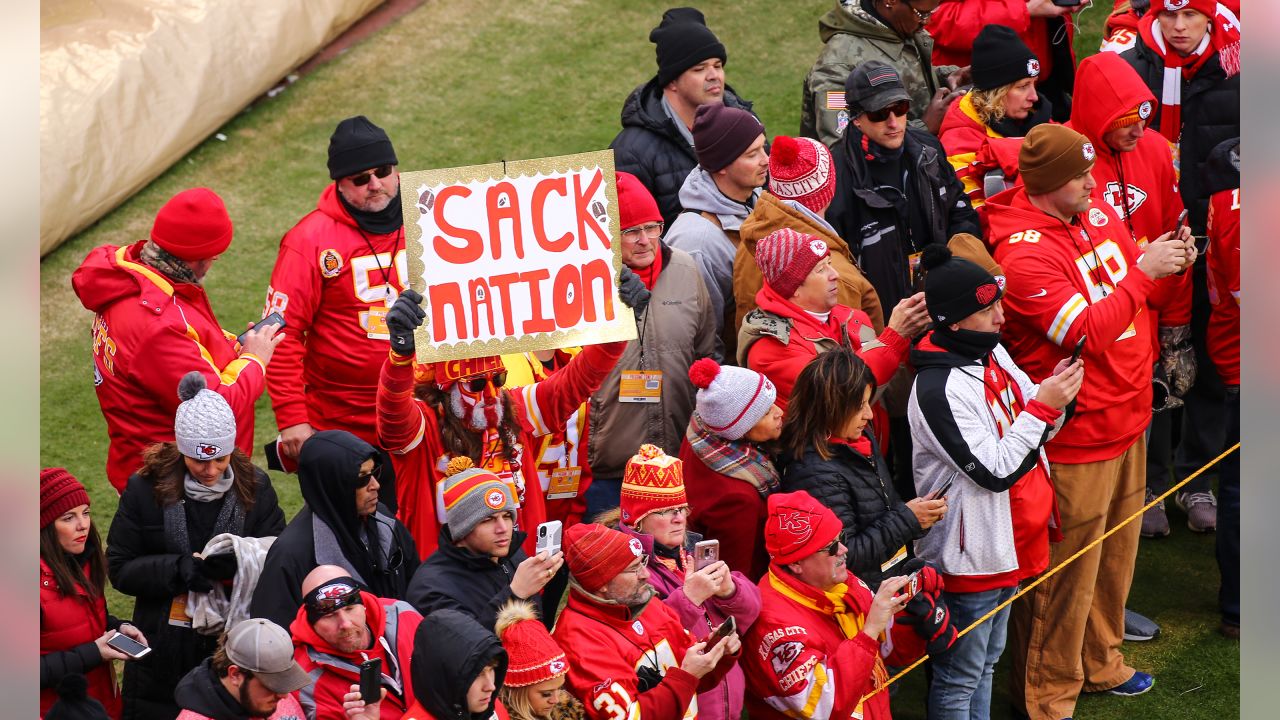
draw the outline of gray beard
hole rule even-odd
[[[479,404],[474,405],[470,410],[465,406],[462,394],[456,382],[449,392],[450,407],[451,411],[457,419],[461,420],[472,429],[478,431],[484,431],[490,427],[486,416],[485,407]],[[500,425],[504,417],[504,406],[500,396],[494,400],[497,419],[493,424],[495,428]]]

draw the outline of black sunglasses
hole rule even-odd
[[[367,472],[358,473],[356,480],[358,481],[357,487],[362,488],[368,485],[370,481],[379,476],[381,472],[381,468],[380,464],[375,463],[374,467]]]
[[[358,187],[361,187],[368,184],[373,176],[382,179],[390,175],[394,169],[395,165],[384,165],[377,168],[349,178],[352,184]]]
[[[334,594],[324,593],[323,587],[310,595],[305,601],[309,613],[314,617],[319,618],[333,613],[345,607],[362,604],[359,588],[353,588],[348,592],[340,594]]]
[[[495,390],[504,386],[507,376],[507,372],[503,371],[495,374],[477,377],[464,381],[470,392],[476,394],[483,392],[486,387],[491,381]]]
[[[865,111],[866,118],[873,122],[882,122],[887,120],[890,112],[899,117],[907,115],[910,105],[909,100],[900,100],[882,109],[871,111]]]
[[[819,550],[819,552],[824,552],[829,556],[836,556],[839,552],[839,547],[841,543],[841,537],[837,537],[831,544]]]

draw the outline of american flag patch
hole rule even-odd
[[[847,108],[844,91],[826,91],[826,110],[842,110]]]
[[[868,81],[871,86],[876,86],[890,82],[894,82],[898,80],[898,76],[895,70],[890,67],[876,68],[868,77]]]

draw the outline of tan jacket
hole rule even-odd
[[[762,275],[755,261],[755,248],[758,241],[775,230],[787,228],[819,237],[826,241],[831,251],[832,263],[840,277],[837,303],[862,310],[871,318],[877,334],[884,329],[884,313],[875,289],[857,267],[847,243],[828,227],[768,192],[763,192],[757,202],[753,211],[742,224],[740,231],[741,239],[734,262],[733,285],[736,307],[735,327],[741,328],[743,318],[756,307],[756,295],[763,284]]]

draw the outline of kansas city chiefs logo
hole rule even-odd
[[[1027,60],[1027,74],[1031,77],[1037,77],[1040,73],[1040,64],[1038,60],[1033,58]]]
[[[985,306],[991,303],[995,298],[998,292],[998,288],[996,284],[992,283],[987,283],[978,287],[975,293],[975,297],[979,304]]]
[[[1175,12],[1184,8],[1189,4],[1190,0],[1165,0],[1164,5],[1166,11]]]
[[[633,537],[629,539],[629,548],[635,557],[641,557],[643,554],[643,547],[641,543],[638,539]]]
[[[500,489],[493,489],[488,492],[485,499],[486,504],[493,509],[500,509],[505,503],[505,495]]]
[[[779,514],[779,526],[785,532],[798,536],[796,545],[805,542],[808,538],[812,531],[809,514],[799,511],[790,511]]]
[[[797,641],[788,641],[780,644],[774,647],[770,654],[770,658],[771,664],[775,672],[779,674],[783,673],[792,665],[803,649],[803,644]]]
[[[810,249],[813,255],[820,257],[824,255],[828,252],[828,247],[824,240],[818,239],[814,239],[810,241]]]
[[[1153,106],[1152,102],[1148,100],[1141,103],[1138,109],[1139,117],[1143,120],[1148,119],[1151,115],[1153,110]]]
[[[317,592],[318,599],[334,599],[343,597],[355,591],[355,588],[345,583],[335,583],[330,585],[323,587]]]
[[[1096,152],[1093,143],[1087,142],[1082,145],[1082,153],[1085,160],[1092,162],[1096,156]]]
[[[1127,213],[1131,215],[1147,201],[1148,195],[1144,190],[1131,184],[1127,185],[1126,190],[1122,193],[1121,184],[1117,181],[1112,181],[1107,183],[1103,192],[1103,198],[1122,218]]]
[[[220,457],[223,453],[219,445],[208,443],[202,443],[197,445],[196,450],[199,459],[210,459]]]

